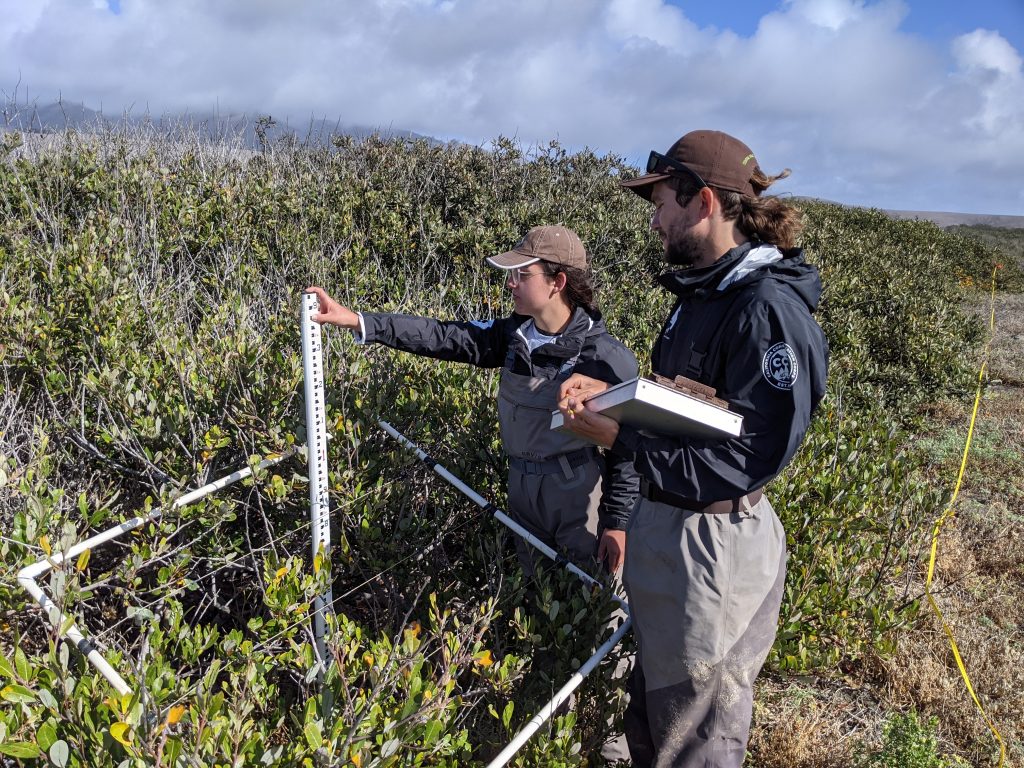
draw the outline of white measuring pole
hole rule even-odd
[[[330,550],[329,485],[327,459],[327,440],[323,357],[320,325],[311,319],[319,310],[319,300],[314,293],[303,293],[301,325],[307,441],[306,441],[312,535],[312,554],[315,559],[320,554],[326,556]],[[330,585],[327,591],[314,599],[314,632],[319,666],[318,680],[322,683],[327,666],[325,635],[326,628],[325,611],[330,609],[333,602]],[[324,710],[330,709],[325,699]]]

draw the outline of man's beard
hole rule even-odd
[[[679,232],[669,232],[665,252],[665,260],[670,264],[685,267],[691,267],[702,259],[701,242],[691,231],[683,231]]]

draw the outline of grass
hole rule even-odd
[[[952,517],[940,533],[933,590],[945,622],[955,638],[973,686],[1007,747],[1005,766],[1024,764],[1024,425],[1024,362],[1019,354],[1024,334],[1024,295],[996,296],[996,327],[990,348],[989,383],[983,394],[963,485]],[[895,655],[886,659],[876,657],[838,679],[759,679],[748,765],[764,768],[836,768],[851,764],[859,750],[881,746],[884,726],[893,713],[917,711],[923,721],[935,716],[939,753],[960,756],[974,766],[996,766],[999,748],[965,686],[940,619],[925,603],[913,628],[899,634]],[[919,441],[932,460],[928,470],[933,482],[951,491],[959,468],[974,399],[967,394],[960,401],[946,400],[933,404],[927,411],[928,430]],[[919,573],[914,575],[915,593],[923,595],[927,551]],[[981,297],[971,310],[988,320],[988,297]]]

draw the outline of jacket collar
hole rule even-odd
[[[705,267],[684,269],[663,274],[656,280],[659,284],[679,297],[705,299],[715,291],[720,283],[738,264],[755,244],[750,241],[727,251],[724,255],[712,264]]]
[[[567,327],[553,342],[539,346],[535,352],[540,352],[551,357],[562,359],[569,359],[579,354],[588,336],[600,332],[605,328],[599,312],[592,316],[581,307],[576,307]],[[522,321],[516,332],[517,337],[525,344],[521,334],[521,327],[532,319],[526,316],[522,316]]]

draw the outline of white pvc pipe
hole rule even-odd
[[[628,604],[616,595],[612,595],[628,616],[624,622],[613,634],[530,721],[486,768],[499,768],[503,767],[582,682],[601,660],[621,639],[631,626]],[[379,420],[378,424],[389,434],[415,453],[424,463],[431,463],[433,470],[482,508],[492,510],[495,517],[537,549],[556,562],[561,563],[585,582],[594,586],[603,587],[600,582],[557,554],[554,550],[484,499],[385,421]]]
[[[81,553],[112,540],[161,516],[165,510],[159,506],[146,515],[136,517],[108,529],[74,545],[64,552],[55,553],[21,569],[17,575],[18,582],[43,609],[51,623],[59,631],[67,625],[63,632],[86,656],[88,660],[120,694],[130,693],[131,689],[123,679],[82,634],[73,621],[69,620],[38,584],[37,579],[47,572]],[[252,475],[254,469],[246,467],[183,495],[174,500],[169,506],[170,511],[180,509],[212,493]],[[262,469],[280,463],[294,452],[289,451],[279,456],[261,461],[256,469]]]
[[[122,695],[133,692],[127,683],[105,659],[86,637],[85,638],[72,620],[65,629],[65,634],[86,657],[90,664]],[[64,615],[60,610],[48,597],[33,578],[19,574],[18,579],[19,584],[37,601],[47,615],[51,623],[58,628],[64,625],[65,621]]]
[[[569,680],[555,695],[519,732],[509,744],[488,764],[486,768],[502,768],[515,754],[552,715],[562,703],[566,701],[583,680],[621,639],[631,626],[631,618],[627,617],[625,621],[595,653]]]
[[[432,462],[432,469],[482,508],[486,510],[492,510],[493,516],[549,558],[562,565],[589,585],[604,588],[599,581],[582,570],[573,563],[560,556],[555,550],[520,525],[501,510],[491,504],[438,463],[416,445],[385,421],[379,420],[378,423],[381,427],[405,446],[415,452],[420,459],[426,462]],[[613,596],[623,607],[628,613],[628,607],[619,597]]]
[[[319,300],[315,293],[304,293],[301,314],[301,326],[307,442],[307,458],[312,536],[312,555],[314,559],[322,552],[326,556],[330,551],[329,479],[327,461],[327,438],[321,332],[320,325],[312,321],[312,315],[319,311]],[[326,593],[314,597],[314,634],[319,667],[318,680],[322,683],[326,668],[325,613],[334,603],[329,579]]]

